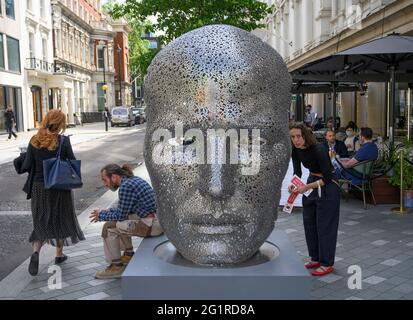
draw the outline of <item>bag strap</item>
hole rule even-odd
[[[60,140],[57,156],[57,158],[60,159],[62,145],[64,140],[64,136],[62,135],[60,135]]]

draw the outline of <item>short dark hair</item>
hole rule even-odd
[[[328,135],[326,134],[330,132],[331,132],[335,134],[336,134],[334,130],[329,129],[325,131],[324,136]]]
[[[312,134],[304,123],[300,122],[294,122],[290,124],[289,129],[290,130],[294,129],[298,129],[300,130],[305,142],[305,146],[308,147],[312,146],[317,144],[317,141],[313,134]]]
[[[101,172],[105,171],[105,173],[109,178],[114,174],[118,175],[122,177],[127,176],[125,177],[130,177],[134,176],[132,168],[129,165],[125,164],[120,167],[119,165],[115,164],[108,164],[102,168],[100,172],[103,173]]]
[[[360,136],[362,136],[367,139],[369,140],[372,139],[373,135],[373,130],[371,128],[367,127],[364,127],[360,129]]]

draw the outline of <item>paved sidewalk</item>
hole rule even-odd
[[[120,133],[123,131],[132,129],[127,127],[109,127],[106,133],[104,122],[99,122],[97,123],[87,123],[82,126],[78,126],[66,129],[64,135],[71,135],[71,140],[72,146],[83,142],[101,138],[107,136]],[[12,136],[12,139],[8,140],[5,134],[0,135],[0,164],[11,161],[18,156],[20,152],[19,147],[27,147],[28,144],[31,138],[38,130],[31,130],[33,131],[18,132],[18,138],[15,140]],[[137,128],[136,126],[131,128]]]
[[[360,200],[350,199],[349,203],[342,201],[335,269],[335,273],[319,278],[312,277],[311,299],[413,299],[413,214],[400,215],[392,213],[390,205],[368,206],[368,210],[364,210]],[[92,208],[105,207],[115,200],[116,193],[108,192],[78,218],[88,239],[64,251],[69,255],[69,259],[62,266],[63,287],[59,290],[48,290],[48,279],[52,274],[48,272],[48,267],[53,266],[54,252],[50,246],[41,255],[42,269],[37,277],[31,277],[27,271],[28,260],[0,283],[0,299],[34,299],[38,300],[49,299],[53,300],[74,299],[121,299],[121,280],[94,280],[95,272],[105,267],[102,243],[100,236],[101,224],[89,225],[88,216]],[[302,222],[301,210],[290,215],[280,212],[276,228],[286,232],[304,261],[308,257]],[[347,283],[349,279],[348,266],[358,265],[362,271],[362,289],[349,290]],[[148,178],[144,166],[136,168],[136,174]],[[139,244],[141,239],[135,238],[134,243],[135,249]]]

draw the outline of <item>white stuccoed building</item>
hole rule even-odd
[[[257,30],[253,32],[277,50],[285,60],[291,72],[308,63],[394,32],[404,35],[413,36],[413,1],[409,0],[269,0],[264,2],[270,5],[276,5],[273,13],[267,17],[266,22],[268,26],[266,30]],[[356,121],[359,127],[368,126],[372,128],[374,132],[380,135],[386,135],[388,126],[387,107],[387,83],[368,83],[368,90],[366,94],[354,93],[339,93],[337,99],[338,114],[342,126],[346,124],[351,120]],[[332,116],[332,107],[331,94],[306,94],[304,103],[313,105],[313,110],[324,118]],[[405,117],[411,114],[412,90],[408,90],[408,83],[397,83],[396,116]],[[396,134],[405,135],[404,129],[400,129]]]

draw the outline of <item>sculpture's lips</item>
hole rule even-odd
[[[242,225],[209,225],[193,224],[189,223],[184,226],[191,229],[197,233],[215,235],[229,234],[234,232],[238,230],[241,226]]]
[[[229,234],[235,232],[241,228],[245,224],[243,220],[238,217],[225,214],[217,218],[209,214],[205,215],[183,220],[183,226],[198,233],[215,235],[224,234]]]

